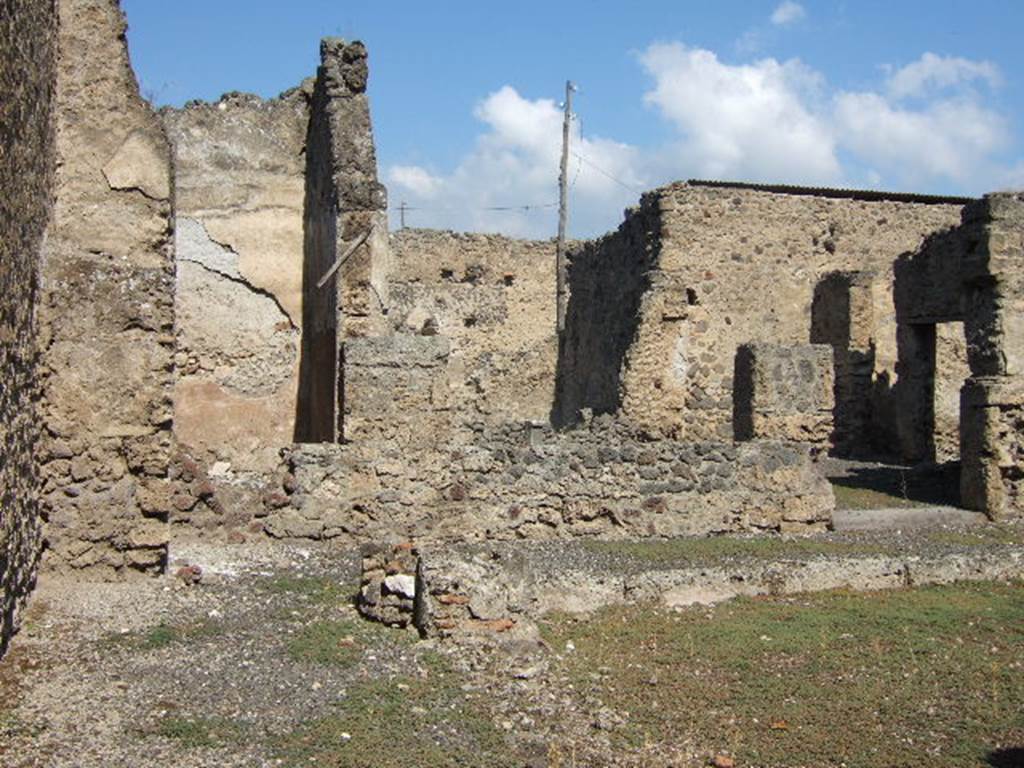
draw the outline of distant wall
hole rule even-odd
[[[38,504],[39,480],[34,459],[39,429],[35,405],[38,392],[36,377],[36,307],[38,299],[39,261],[44,230],[51,212],[54,157],[52,112],[55,82],[56,10],[54,0],[19,0],[6,8],[0,21],[0,131],[0,187],[3,197],[0,207],[0,419],[0,656],[20,622],[20,611],[33,584],[41,546],[41,523]]]
[[[211,478],[218,503],[203,503],[193,495],[179,500],[172,513],[172,521],[201,526],[248,521],[243,511],[257,504],[264,476],[277,465],[279,447],[291,441],[294,427],[302,313],[303,206],[305,191],[305,143],[313,81],[269,101],[245,94],[228,94],[215,103],[193,102],[182,109],[162,111],[161,116],[172,145],[175,182],[176,347],[175,434],[183,455],[207,470],[218,467]]]
[[[172,439],[173,315],[173,274],[170,207],[171,185],[168,145],[155,114],[140,97],[125,45],[125,21],[116,0],[60,0],[57,99],[57,198],[43,265],[40,346],[45,377],[41,407],[47,435],[38,453],[45,485],[43,491],[48,566],[55,569],[93,568],[95,573],[113,578],[164,567],[173,484],[168,477]]]
[[[627,352],[635,340],[642,314],[654,308],[641,306],[649,297],[663,294],[661,286],[653,287],[652,280],[659,276],[661,218],[656,194],[644,195],[639,207],[629,212],[617,231],[570,251],[568,270],[569,296],[565,332],[558,359],[555,398],[551,413],[553,423],[562,426],[574,423],[584,408],[598,414],[616,412],[622,404],[622,379]],[[684,289],[671,299],[662,311],[685,317],[686,293]]]
[[[553,397],[556,355],[555,316],[554,244],[549,241],[515,240],[504,236],[407,229],[392,234],[392,273],[390,286],[389,319],[399,333],[444,335],[451,345],[449,371],[453,416],[461,423],[548,419]]]
[[[648,235],[634,237],[634,272],[621,279],[644,280],[649,286],[640,298],[631,341],[617,369],[601,366],[604,376],[617,375],[618,414],[631,424],[651,432],[699,440],[731,438],[734,355],[738,346],[746,342],[805,343],[811,340],[812,306],[817,284],[833,271],[863,271],[875,274],[870,289],[874,323],[867,343],[873,355],[871,369],[876,412],[892,406],[887,397],[892,384],[896,355],[895,313],[892,296],[893,263],[901,253],[915,250],[927,235],[957,223],[962,205],[956,202],[884,201],[810,194],[788,194],[758,189],[728,189],[679,183],[648,194],[639,210],[630,212],[620,233],[631,226]],[[587,271],[574,268],[569,277],[573,294],[587,296],[590,316],[607,321],[569,329],[568,338],[587,332],[592,346],[609,354],[621,333],[621,297],[614,292],[593,293]],[[572,348],[568,347],[560,364],[570,371]],[[611,383],[602,386],[600,401],[609,402]],[[639,248],[654,238],[655,254]]]

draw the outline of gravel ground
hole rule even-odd
[[[475,636],[456,641],[419,641],[414,635],[361,622],[350,602],[358,581],[357,552],[269,543],[225,545],[177,544],[167,577],[111,585],[44,575],[32,600],[26,622],[0,668],[0,764],[12,768],[173,767],[298,765],[298,759],[281,751],[281,742],[334,710],[356,691],[376,682],[405,691],[403,680],[429,680],[442,658],[445,698],[432,706],[478,712],[508,748],[504,756],[510,765],[615,765],[606,736],[616,717],[598,702],[577,700],[567,679],[555,670],[561,649],[549,649],[528,622],[509,634]],[[651,558],[642,545],[609,546],[580,542],[519,545],[519,552],[539,578],[567,571],[586,574],[635,573],[705,560],[720,566],[730,558],[743,558],[743,537],[737,538],[741,552],[711,546],[683,556],[657,542]],[[825,534],[792,557],[822,557],[817,544],[924,554],[1019,545],[1024,531],[1019,528]],[[352,645],[353,653],[335,664],[295,650],[313,628],[325,626],[351,627],[351,636],[329,638],[330,652]],[[186,563],[202,566],[202,579],[194,585],[174,574]],[[479,765],[497,764],[481,753]],[[406,727],[399,711],[394,728]],[[695,757],[679,754],[680,766]],[[342,734],[357,743],[359,732]]]

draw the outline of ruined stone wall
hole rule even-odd
[[[377,179],[376,159],[367,93],[368,57],[364,44],[329,37],[321,42],[321,61],[313,91],[307,139],[305,180],[302,343],[295,439],[304,442],[334,442],[342,432],[338,361],[344,337],[387,335],[388,280],[390,261],[386,214],[386,191]]]
[[[171,520],[196,526],[242,524],[258,501],[265,476],[277,466],[280,447],[292,442],[295,419],[302,309],[303,209],[305,190],[305,148],[312,80],[270,101],[246,94],[228,94],[215,103],[194,102],[179,110],[167,109],[160,113],[172,145],[175,183],[176,346],[175,435],[184,462],[213,485],[177,498]]]
[[[479,428],[470,444],[420,453],[404,451],[397,446],[367,456],[355,445],[297,445],[288,455],[281,492],[274,497],[265,524],[269,534],[280,537],[338,538],[350,542],[372,541],[390,535],[437,541],[522,538],[674,536],[722,531],[759,530],[810,531],[829,520],[833,504],[832,491],[803,449],[762,440],[746,443],[652,440],[618,424],[610,417],[599,417],[589,424],[564,433],[530,423]]]
[[[662,309],[667,319],[685,316],[686,291],[677,296],[660,283],[652,285],[661,275],[658,271],[661,223],[657,195],[647,194],[637,209],[630,211],[616,232],[568,251],[568,282],[570,289],[565,330],[558,357],[555,402],[552,409],[552,422],[560,426],[574,423],[584,409],[597,414],[616,412],[622,403],[622,378],[627,351],[636,338],[641,315],[658,310],[645,304],[654,296],[668,296]]]
[[[400,333],[443,335],[450,342],[449,376],[451,383],[451,410],[459,422],[525,420],[548,420],[552,404],[556,362],[554,254],[553,242],[516,240],[500,236],[406,229],[392,234],[392,270],[388,318]]]
[[[873,314],[873,333],[867,345],[872,354],[872,395],[881,411],[891,388],[896,355],[895,318],[891,288],[893,263],[901,253],[916,250],[926,235],[957,224],[961,204],[874,200],[675,184],[654,193],[660,219],[660,252],[649,280],[653,288],[641,299],[638,326],[621,368],[621,415],[633,425],[655,432],[693,439],[724,439],[732,435],[733,358],[739,344],[754,341],[794,344],[810,341],[813,298],[817,284],[830,273],[860,271],[876,275],[870,292]]]
[[[344,441],[358,446],[357,450],[371,456],[375,450],[397,450],[408,454],[412,462],[420,453],[444,451],[451,440],[451,402],[448,365],[450,352],[448,339],[438,336],[395,335],[384,337],[353,338],[346,341],[343,352],[344,365],[343,374]]]
[[[173,277],[171,246],[169,148],[156,116],[140,97],[125,45],[125,21],[116,0],[61,0],[59,7],[59,58],[56,108],[57,198],[44,256],[40,340],[42,368],[45,378],[41,409],[46,433],[38,454],[42,466],[47,564],[54,569],[91,567],[111,578],[162,567],[166,557],[167,519],[172,491],[167,475],[171,449],[173,353]]]
[[[965,335],[972,377],[963,388],[961,400],[961,499],[967,507],[984,511],[993,519],[1024,518],[1024,365],[1024,193],[990,195],[964,209],[962,229],[966,248],[963,253],[963,295]]]
[[[0,201],[0,413],[0,656],[20,622],[19,613],[34,582],[41,545],[41,522],[38,503],[39,481],[34,456],[38,437],[36,361],[36,308],[38,297],[40,248],[52,205],[52,179],[54,159],[52,110],[55,84],[56,12],[54,0],[18,0],[7,7],[0,18],[0,114],[0,187],[3,191]]]

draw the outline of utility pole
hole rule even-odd
[[[400,213],[400,228],[403,229],[406,227],[405,220],[406,203],[403,199],[399,207]]]
[[[568,167],[570,128],[572,113],[572,95],[576,88],[572,81],[567,81],[564,108],[563,135],[559,182],[559,219],[556,252],[556,319],[559,338],[564,333],[567,308],[567,286],[566,247],[565,243],[568,214]]]

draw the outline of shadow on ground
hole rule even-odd
[[[840,474],[834,474],[829,478],[836,493],[837,507],[841,509],[863,509],[893,507],[932,506],[960,506],[959,482],[960,466],[958,462],[949,462],[944,464],[915,467],[904,467],[892,465],[874,465],[853,467]]]
[[[1002,749],[990,753],[987,757],[987,764],[993,768],[1024,768],[1024,747],[1018,747],[1014,748]]]

